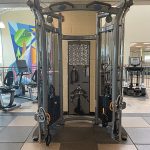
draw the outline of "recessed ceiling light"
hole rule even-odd
[[[142,46],[135,46],[138,48],[142,48]]]
[[[134,45],[138,43],[136,43],[131,43],[131,45]]]
[[[146,45],[150,44],[150,43],[142,43]]]

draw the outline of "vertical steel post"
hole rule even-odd
[[[119,45],[120,43],[120,93],[121,99],[120,98],[120,103],[121,105],[123,101],[122,96],[123,98],[123,93],[122,89],[123,91],[122,85],[123,87],[123,82],[122,84],[123,80],[123,71],[124,57],[124,18],[122,18],[121,21],[121,26],[119,28],[120,33],[120,37],[119,41],[120,39]],[[119,111],[119,141],[121,141],[122,137],[121,138],[122,134],[122,109],[119,109],[120,113]]]
[[[40,60],[41,56],[40,41],[40,32],[39,34],[40,30],[39,32],[40,28],[38,23],[38,19],[36,17],[35,21],[36,31],[36,43],[37,55],[36,59],[37,57],[37,87],[38,93],[37,91],[38,101],[38,108],[41,107],[41,102],[42,104],[41,99],[41,77],[40,79],[41,75],[41,66],[42,62],[41,64],[41,58]]]
[[[37,54],[38,70],[38,108],[43,107],[43,108],[47,113],[48,109],[48,86],[47,82],[48,78],[47,73],[47,57],[46,40],[46,31],[44,26],[45,20],[41,14],[40,9],[40,1],[38,0],[34,0],[34,5],[36,9],[37,10],[34,10],[35,15],[36,19],[36,23],[35,21],[36,27],[36,34],[37,44],[37,48],[38,56]],[[38,134],[39,142],[43,141],[42,140],[41,134],[42,132],[46,132],[47,130],[46,125],[46,121],[43,125],[39,123],[38,130]],[[35,130],[34,135],[36,135],[37,130]]]
[[[119,93],[121,97],[120,98],[119,106],[120,105],[122,105],[123,101],[122,95],[123,95],[122,87],[123,83],[122,84],[123,78],[123,72],[124,56],[124,40],[125,26],[124,28],[125,24],[125,16],[129,8],[127,7],[122,8],[122,11],[120,12],[118,21],[119,25],[119,36],[120,36],[119,38],[120,42],[119,40],[120,50],[120,64],[119,64],[121,68],[120,71],[120,93]],[[122,139],[122,132],[123,134],[122,127],[122,110],[121,106],[118,107],[120,107],[118,111],[119,126],[118,133],[119,131],[118,135],[119,133],[118,137],[119,135],[119,141],[123,140]]]
[[[58,25],[59,31],[58,38],[58,42],[59,56],[59,84],[60,90],[59,88],[60,103],[60,117],[62,125],[64,121],[63,114],[63,70],[62,55],[62,16],[60,16],[58,20]]]
[[[41,96],[37,99],[40,99],[40,103],[41,103],[39,106],[43,107],[46,112],[48,111],[48,80],[47,63],[47,55],[46,38],[46,32],[44,24],[45,24],[45,20],[40,11],[40,0],[34,0],[34,4],[36,9],[35,13],[37,14],[35,14],[37,17],[37,23],[35,24],[39,24],[38,27],[38,32],[39,34],[37,36],[38,42],[39,42],[37,46],[39,46],[38,50],[40,54],[38,54],[38,80],[39,80],[41,79],[41,73],[42,71],[42,84],[40,81],[38,81],[39,85],[38,85],[39,91],[41,95],[42,93],[42,96],[38,94],[38,96]],[[42,86],[42,88],[39,87],[40,86]]]
[[[101,53],[100,38],[100,31],[99,33],[100,25],[100,18],[98,17],[98,13],[96,16],[96,64],[95,68],[96,66],[95,79],[95,124],[98,124],[98,113],[99,97],[99,93],[101,96],[101,91],[100,87],[101,83],[101,72],[100,74],[101,68],[101,64],[100,66],[101,60]]]
[[[37,85],[38,95],[37,93],[38,99],[38,108],[42,107],[43,105],[43,99],[42,94],[43,96],[42,90],[43,92],[42,87],[42,81],[41,77],[42,69],[41,71],[42,67],[42,39],[41,41],[42,37],[42,33],[41,29],[42,31],[41,25],[43,21],[41,17],[42,17],[39,10],[40,6],[40,0],[34,0],[34,5],[36,9],[34,11],[35,19],[36,33],[36,37],[37,43],[36,41],[37,45],[36,43],[37,53]]]
[[[42,90],[43,96],[42,94],[43,100],[43,107],[46,112],[48,111],[48,77],[47,62],[47,54],[46,39],[46,31],[44,27],[44,17],[43,19],[43,23],[41,25],[41,42],[42,58],[42,77],[43,85],[42,83],[43,92]]]
[[[112,125],[112,138],[115,138],[114,134],[115,128],[116,124],[115,126],[116,120],[116,103],[118,95],[118,80],[117,82],[118,78],[118,60],[119,44],[119,25],[120,15],[117,14],[116,17],[114,27],[114,48],[112,66],[112,98],[113,110]]]

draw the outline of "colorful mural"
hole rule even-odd
[[[18,23],[10,22],[8,23],[11,37],[12,41],[14,54],[16,59],[15,61],[18,60],[26,60],[26,62],[28,66],[31,70],[36,66],[36,43],[35,32],[35,28],[34,26]],[[10,66],[16,67],[16,63],[14,62],[15,63]]]

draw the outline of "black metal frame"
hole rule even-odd
[[[38,107],[38,111],[36,115],[39,126],[39,131],[37,134],[40,142],[45,139],[47,146],[50,142],[49,123],[48,125],[49,120],[48,116],[50,115],[48,112],[48,91],[47,82],[48,78],[47,73],[47,66],[48,66],[47,62],[46,40],[46,32],[58,33],[58,38],[59,60],[59,65],[60,95],[61,99],[60,108],[60,121],[62,125],[65,120],[63,113],[63,75],[62,52],[62,42],[63,38],[62,31],[62,25],[63,17],[60,13],[56,15],[56,12],[85,10],[86,11],[93,11],[97,12],[96,21],[96,37],[92,36],[92,39],[96,40],[97,45],[96,46],[96,67],[95,78],[96,76],[95,83],[95,98],[96,102],[95,109],[95,116],[94,120],[97,125],[99,123],[98,112],[99,92],[101,89],[100,84],[101,79],[99,77],[101,69],[100,66],[101,58],[99,54],[101,54],[101,43],[100,41],[101,37],[101,33],[106,31],[100,30],[101,26],[101,19],[104,18],[108,21],[112,22],[111,15],[115,15],[115,19],[113,23],[114,24],[113,29],[114,36],[113,43],[113,47],[114,51],[112,59],[113,59],[112,68],[112,119],[111,134],[113,139],[120,141],[122,140],[122,127],[121,125],[122,111],[125,107],[122,97],[122,88],[123,64],[123,53],[124,45],[123,47],[124,39],[124,26],[125,16],[130,7],[133,3],[133,0],[124,0],[119,6],[115,7],[111,6],[110,4],[96,1],[92,2],[88,4],[74,4],[66,2],[56,3],[46,8],[42,8],[40,5],[40,0],[34,0],[34,2],[28,0],[27,4],[34,12],[36,20],[37,43],[38,57],[38,99],[39,103]],[[54,18],[58,20],[58,28],[54,28],[46,22],[44,15]],[[117,77],[118,71],[118,67],[120,67],[120,75],[118,76],[120,80],[119,83]],[[43,81],[41,84],[41,80],[40,76],[42,70],[43,76]],[[65,34],[64,39],[69,39]],[[42,60],[40,60],[40,56],[42,52]],[[46,139],[41,135],[44,133],[44,137],[46,136]],[[86,40],[89,38],[91,41],[91,37],[87,37]],[[76,35],[76,39],[81,37],[77,36]]]

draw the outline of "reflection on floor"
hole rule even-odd
[[[16,101],[22,103],[21,107],[17,109],[7,113],[5,113],[0,110],[0,150],[138,150],[150,150],[150,100],[149,96],[150,91],[148,89],[146,98],[140,97],[125,97],[124,99],[127,104],[127,108],[123,112],[123,118],[122,123],[124,127],[128,134],[128,138],[127,142],[122,143],[118,143],[112,140],[107,132],[104,131],[105,129],[94,126],[89,122],[83,122],[79,121],[66,123],[64,127],[61,127],[53,138],[53,141],[48,148],[45,144],[34,143],[32,140],[32,134],[35,128],[36,123],[33,116],[37,109],[37,104],[34,104],[30,101],[25,100],[21,99]]]

